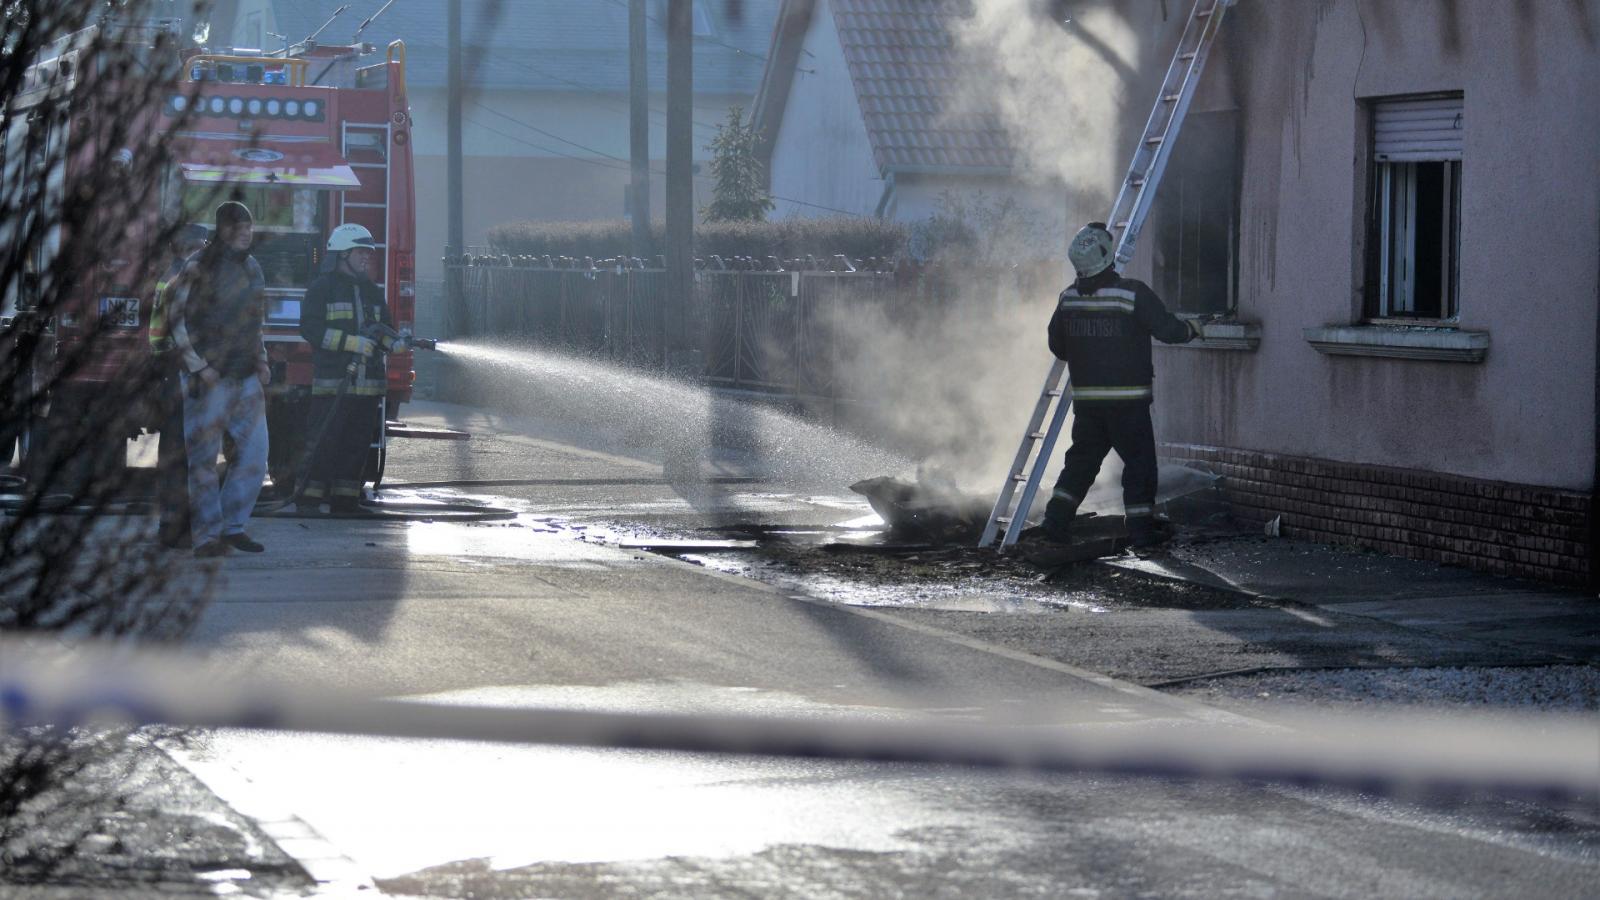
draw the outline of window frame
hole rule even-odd
[[[1378,115],[1385,107],[1414,102],[1454,101],[1464,106],[1463,92],[1449,92],[1369,98],[1365,100],[1367,157],[1366,246],[1363,281],[1364,293],[1358,320],[1366,325],[1455,327],[1461,315],[1460,272],[1464,158],[1462,150],[1440,150],[1436,156],[1407,154],[1404,159],[1378,159]],[[1407,301],[1413,311],[1418,305],[1415,291],[1416,265],[1408,270],[1409,297],[1399,297],[1393,275],[1396,222],[1394,214],[1396,182],[1404,172],[1409,225],[1398,226],[1416,230],[1418,193],[1418,165],[1441,165],[1445,185],[1440,194],[1445,207],[1438,218],[1441,244],[1439,315],[1408,314],[1398,306]],[[1415,233],[1410,242],[1411,258],[1418,257]]]
[[[1154,238],[1162,253],[1162,264],[1153,268],[1157,290],[1174,313],[1186,317],[1215,314],[1230,318],[1238,314],[1242,168],[1241,158],[1243,116],[1237,108],[1191,112],[1180,135],[1162,185],[1167,192],[1156,200],[1158,222]],[[1185,151],[1184,138],[1199,133],[1195,126],[1216,123],[1208,133],[1212,135],[1225,134],[1229,145],[1223,155],[1228,161],[1226,251],[1224,300],[1220,309],[1192,308],[1185,304],[1182,289],[1183,283],[1182,238],[1185,232],[1184,187],[1189,178],[1203,179],[1214,173],[1190,167],[1196,156]],[[1179,235],[1178,261],[1168,264],[1166,240],[1175,231]]]

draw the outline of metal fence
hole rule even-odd
[[[800,397],[847,399],[859,395],[862,386],[847,383],[841,362],[870,346],[870,336],[860,333],[861,323],[878,321],[910,329],[921,315],[960,303],[1006,304],[1048,288],[1054,274],[1014,267],[882,271],[810,268],[775,269],[758,267],[697,269],[686,315],[687,337],[701,364],[700,377],[718,386]],[[461,268],[467,321],[453,323],[453,336],[517,339],[624,364],[661,367],[668,283],[666,270],[617,261],[542,260],[528,264],[508,264],[509,258],[492,258]]]
[[[650,366],[661,364],[661,298],[665,296],[665,271],[660,269],[610,268],[552,268],[460,266],[465,300],[466,321],[451,323],[455,337],[501,337],[519,339],[627,364]]]
[[[718,386],[801,397],[843,398],[851,393],[837,373],[842,341],[849,339],[840,326],[855,307],[892,305],[916,293],[889,272],[699,270],[686,314],[687,335],[702,364],[701,377]],[[476,265],[460,267],[468,321],[454,323],[455,336],[489,336],[516,339],[626,364],[660,367],[667,285],[665,270],[617,265],[573,268]]]

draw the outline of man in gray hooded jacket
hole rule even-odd
[[[243,203],[228,201],[216,208],[214,241],[188,261],[178,279],[172,311],[172,338],[181,357],[185,446],[187,454],[193,552],[198,557],[223,556],[232,549],[259,553],[265,548],[244,532],[265,477],[269,449],[264,393],[271,376],[261,332],[264,318],[265,281],[261,267],[249,253],[253,240],[253,217]],[[219,484],[216,464],[225,433],[235,445],[225,480]]]

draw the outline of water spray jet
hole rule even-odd
[[[526,413],[605,432],[616,444],[653,451],[664,462],[673,483],[710,483],[701,467],[706,461],[748,469],[766,480],[792,486],[840,487],[867,477],[914,469],[911,461],[832,427],[808,421],[756,402],[733,398],[701,383],[567,353],[494,344],[452,341],[446,346],[453,363],[469,380],[467,401],[508,412]]]

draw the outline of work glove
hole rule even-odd
[[[1185,320],[1191,334],[1189,340],[1199,339],[1204,337],[1203,324],[1202,320],[1197,318],[1194,318]]]
[[[342,349],[347,352],[353,353],[359,356],[369,356],[374,354],[378,348],[377,342],[371,338],[361,335],[347,335],[342,342]]]

